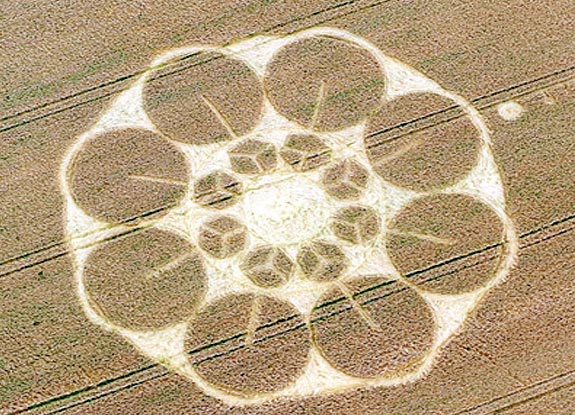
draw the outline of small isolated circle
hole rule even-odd
[[[190,321],[185,343],[186,351],[190,353],[194,370],[207,382],[221,389],[249,396],[281,390],[293,383],[302,373],[307,362],[310,347],[309,332],[303,317],[295,307],[289,303],[263,295],[234,294],[220,298],[202,310]]]
[[[514,101],[509,101],[507,102],[501,103],[497,105],[497,110],[500,117],[506,120],[511,121],[515,120],[521,117],[524,112],[524,108],[518,103]]]
[[[265,142],[253,139],[247,139],[232,148],[229,152],[229,157],[232,168],[235,172],[243,174],[258,174],[270,171],[277,166],[277,151],[275,147],[272,143]]]
[[[283,244],[296,243],[302,240],[311,238],[317,234],[327,223],[329,216],[330,205],[324,192],[315,184],[302,177],[293,177],[287,180],[267,184],[246,193],[244,197],[244,207],[247,218],[255,231],[270,244]]]
[[[433,312],[421,296],[401,282],[392,282],[380,277],[360,277],[337,284],[320,298],[311,315],[312,329],[314,341],[324,357],[336,368],[349,375],[364,378],[395,376],[403,372],[410,372],[420,365],[432,346],[435,328]]]
[[[315,135],[309,134],[290,134],[287,138],[284,144],[280,150],[280,154],[283,160],[292,167],[295,171],[303,172],[315,169],[329,162],[331,157],[331,149],[322,139]]]
[[[278,247],[268,246],[261,246],[249,251],[241,265],[241,269],[250,280],[255,284],[261,287],[268,288],[277,287],[282,285],[287,282],[292,274],[294,268],[294,264],[287,254]]]
[[[203,298],[207,287],[207,278],[201,256],[195,248],[184,239],[166,231],[150,228],[127,235],[102,244],[90,253],[84,268],[84,283],[89,298],[96,305],[95,309],[116,324],[124,327],[138,330],[159,329],[184,320],[192,313]]]
[[[337,237],[343,240],[356,244],[363,244],[368,242],[376,237],[380,230],[380,220],[376,211],[372,207],[358,206],[349,206],[339,210],[333,218],[331,226],[332,230]]]
[[[224,209],[235,204],[242,191],[242,185],[240,181],[229,173],[221,170],[217,170],[197,179],[194,183],[194,200],[199,204],[205,207],[216,209]]]
[[[227,258],[235,255],[244,249],[247,244],[248,237],[246,227],[236,219],[230,216],[221,215],[204,222],[200,228],[198,241],[201,248],[214,257],[221,259]]]
[[[323,240],[317,240],[307,244],[303,245],[300,249],[297,255],[297,262],[305,277],[313,281],[322,282],[327,282],[332,281],[340,277],[346,269],[348,265],[348,261],[344,253],[341,248],[334,244]]]
[[[322,177],[322,183],[328,194],[333,197],[339,200],[353,200],[358,199],[365,190],[367,186],[369,177],[369,172],[359,163],[352,159],[346,159],[333,164],[326,169]]]

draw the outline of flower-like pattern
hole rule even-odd
[[[257,403],[271,399],[334,392],[362,386],[398,385],[425,375],[440,350],[458,330],[483,294],[506,276],[516,254],[516,239],[510,219],[506,215],[501,181],[490,150],[488,132],[478,113],[464,100],[413,69],[382,53],[368,41],[341,30],[318,28],[283,37],[258,37],[224,47],[196,46],[165,52],[72,147],[62,167],[63,191],[67,201],[67,230],[75,253],[80,299],[90,319],[126,337],[148,356],[189,378],[207,393],[233,404]],[[427,271],[487,246],[496,247],[501,258],[496,269],[479,268],[456,278],[428,276]],[[425,120],[441,106],[456,108],[450,118],[428,125]]]

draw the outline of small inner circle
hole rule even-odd
[[[244,200],[244,210],[254,230],[269,243],[276,244],[287,244],[298,243],[304,240],[309,239],[317,235],[326,224],[331,213],[331,206],[325,193],[319,186],[307,179],[299,176],[286,179],[282,179],[260,186],[253,190],[246,192]]]

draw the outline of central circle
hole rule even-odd
[[[297,243],[315,236],[326,225],[331,212],[331,206],[323,190],[317,185],[302,177],[294,177],[283,181],[266,184],[247,193],[244,200],[244,209],[253,229],[270,243],[279,244],[286,244]]]

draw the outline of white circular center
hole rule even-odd
[[[330,215],[330,204],[324,192],[316,185],[300,176],[276,183],[270,183],[247,193],[244,200],[244,207],[249,225],[263,238],[272,244],[285,244],[296,243],[310,238],[317,234],[325,225]]]

